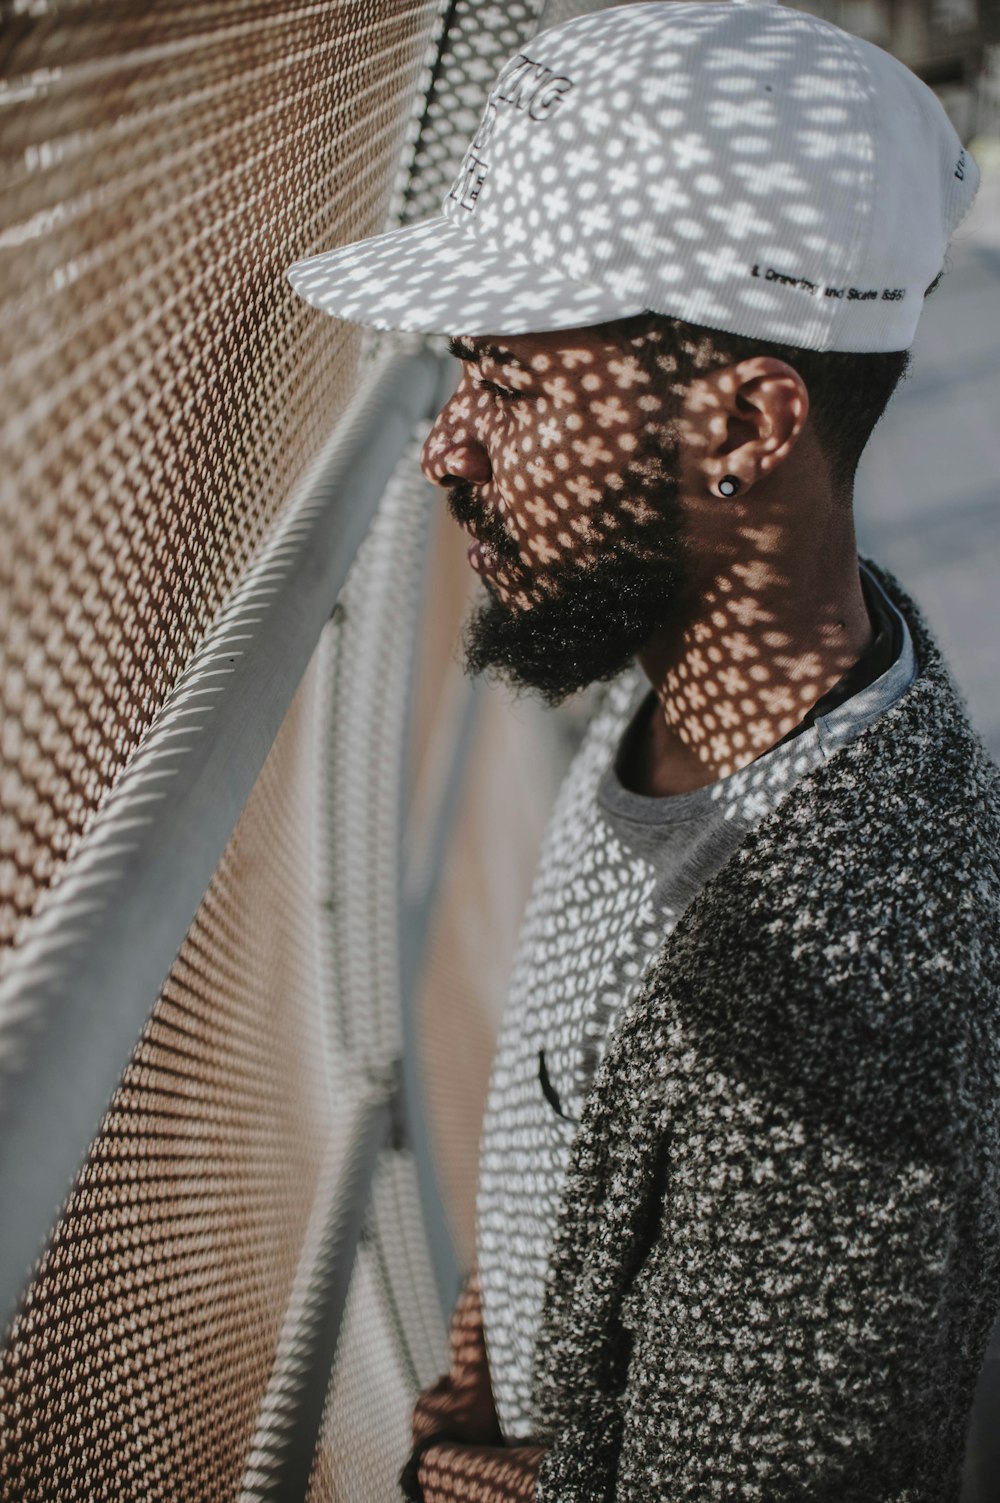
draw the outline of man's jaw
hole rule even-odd
[[[654,631],[677,623],[685,574],[679,535],[680,517],[672,484],[665,485],[658,496],[652,525],[645,524],[628,540],[619,536],[600,558],[583,567],[570,563],[542,574],[525,570],[516,541],[510,535],[498,508],[471,482],[457,479],[449,484],[447,502],[452,515],[473,540],[469,559],[486,588],[486,597],[468,622],[465,637],[465,661],[468,672],[496,674],[516,688],[535,690],[552,705],[596,680],[608,679],[620,672]]]

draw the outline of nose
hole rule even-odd
[[[487,450],[469,426],[467,405],[459,400],[461,394],[457,393],[440,412],[423,446],[420,461],[425,476],[434,484],[445,486],[461,481],[482,486],[492,478],[492,470]]]

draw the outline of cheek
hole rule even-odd
[[[596,455],[587,444],[587,425],[578,411],[564,411],[555,418],[532,415],[532,421],[508,421],[494,437],[494,470],[511,533],[522,546],[522,561],[534,570],[572,558],[591,557],[594,542],[608,531],[591,511],[596,508],[604,492],[604,476],[595,472]]]
[[[492,401],[476,415],[490,459],[496,485],[496,495],[510,533],[520,547],[522,564],[534,574],[569,560],[585,565],[648,512],[644,503],[652,482],[633,461],[643,446],[636,425],[624,404],[593,379],[585,401],[561,389],[560,398],[502,408]]]
[[[529,485],[535,456],[536,445],[529,428],[507,421],[494,435],[494,449],[496,456],[495,471],[505,490],[515,496],[524,494]]]
[[[497,489],[497,498],[512,535],[519,540],[531,530],[531,521],[526,508],[531,501],[538,484],[537,464],[538,444],[531,413],[515,406],[510,409],[497,411],[483,428],[487,429],[485,440]]]

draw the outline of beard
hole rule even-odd
[[[638,523],[622,510],[629,491],[607,491],[603,501],[606,514],[619,519],[599,546],[599,558],[585,564],[563,563],[532,573],[521,564],[519,550],[497,514],[488,514],[477,504],[474,488],[466,481],[451,485],[448,502],[451,513],[493,551],[496,566],[505,569],[515,590],[522,589],[532,598],[529,607],[517,608],[499,599],[486,580],[487,599],[477,607],[466,627],[463,646],[466,671],[501,679],[514,688],[534,691],[551,706],[593,683],[616,678],[657,631],[680,629],[687,617],[687,571],[677,482],[668,472],[641,484],[641,498],[652,511],[652,518]]]

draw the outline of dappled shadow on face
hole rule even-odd
[[[464,362],[463,379],[433,427],[424,449],[424,467],[431,479],[448,487],[451,510],[473,539],[469,557],[492,597],[474,620],[469,637],[469,662],[475,670],[494,668],[556,701],[588,683],[618,673],[653,630],[678,614],[685,573],[671,390],[641,366],[636,353],[642,334],[624,341],[592,330],[504,342],[456,340],[452,349]]]
[[[655,549],[665,496],[676,496],[675,436],[669,421],[670,392],[657,388],[632,351],[590,329],[505,342],[457,339],[451,348],[467,367],[456,393],[440,415],[424,447],[424,469],[438,483],[474,482],[478,512],[461,489],[452,510],[486,546],[473,562],[501,600],[522,611],[558,589],[563,578],[603,560],[616,540],[627,539],[635,551]],[[474,449],[478,460],[454,466],[455,450]],[[493,546],[501,526],[507,545]]]
[[[786,734],[858,655],[857,633],[845,629],[837,562],[852,546],[848,513],[830,513],[830,571],[811,565],[807,580],[794,566],[803,550],[816,554],[811,498],[792,495],[772,479],[787,428],[801,429],[806,416],[791,373],[740,385],[742,366],[730,368],[723,338],[667,320],[641,318],[595,329],[499,340],[458,339],[452,347],[464,364],[462,380],[429,434],[423,457],[428,476],[449,489],[451,509],[471,536],[470,558],[491,597],[471,624],[467,657],[473,670],[495,669],[555,701],[590,682],[617,674],[637,652],[659,695],[666,727],[710,780],[744,766]],[[735,497],[719,495],[719,482],[750,443],[762,472]],[[770,389],[783,380],[789,393]]]

